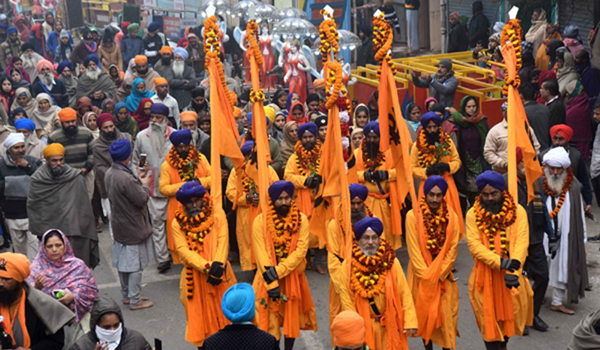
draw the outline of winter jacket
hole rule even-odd
[[[84,40],[81,40],[80,42],[75,48],[71,54],[70,59],[70,61],[74,64],[83,64],[85,59],[88,55],[93,54],[97,56],[97,49],[93,52],[92,52],[87,48]],[[95,43],[93,41],[92,43],[93,47],[97,47]]]
[[[9,39],[8,39],[0,45],[0,63],[2,66],[3,70],[6,70],[10,64],[10,61],[13,56],[21,56],[22,54],[21,48],[24,43],[19,39],[14,43]]]
[[[123,62],[123,67],[128,67],[129,61],[137,55],[144,55],[144,45],[142,39],[138,36],[133,38],[129,35],[126,36],[121,39],[121,50]]]
[[[200,82],[196,77],[195,71],[192,67],[185,65],[184,71],[181,77],[176,77],[174,72],[171,67],[167,72],[166,78],[169,83],[169,94],[178,101],[179,106],[186,106],[191,103],[192,98],[191,95],[191,90],[197,87]]]
[[[450,24],[450,29],[448,39],[448,53],[467,51],[469,42],[467,35],[467,29],[460,23],[453,24],[455,25]]]
[[[6,154],[0,160],[0,206],[1,207],[6,219],[27,219],[27,197],[31,176],[42,164],[42,160],[26,155],[24,158],[28,163],[27,167],[18,167]]]
[[[98,49],[98,55],[100,64],[102,69],[107,73],[109,73],[109,67],[113,64],[117,66],[120,72],[123,72],[123,60],[121,50],[114,43],[112,52],[110,52],[101,45]],[[105,64],[101,63],[103,58],[108,62]]]
[[[431,82],[428,82],[424,79],[417,78],[413,79],[413,83],[416,87],[421,88],[429,88],[429,96],[436,98],[438,102],[443,104],[446,107],[454,107],[454,100],[456,92],[458,86],[458,82],[452,71],[448,73],[453,75],[442,83],[439,83],[436,78],[437,77],[437,73],[431,76]]]
[[[143,39],[144,49],[144,54],[148,59],[148,63],[152,65],[156,64],[156,63],[161,57],[160,50],[164,45],[164,41],[161,35],[163,33],[158,33],[153,37],[148,34],[145,35]]]
[[[57,52],[56,51],[56,49],[60,44],[60,36],[59,38],[60,33],[56,33],[55,31],[52,31],[48,36],[46,40],[46,44],[49,51],[53,53]],[[67,32],[67,33],[69,37],[69,42],[72,48],[74,47],[74,42],[70,32]]]
[[[483,12],[483,5],[481,1],[476,1],[472,4],[473,10],[473,15],[469,23],[469,47],[475,48],[479,41],[484,48],[488,47],[489,29],[490,25],[489,21]]]

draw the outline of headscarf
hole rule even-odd
[[[287,101],[286,103],[287,109],[289,112],[290,115],[291,113],[291,108],[293,107],[292,105],[292,101],[291,101],[294,94],[298,95],[297,93],[293,92],[291,93],[289,93],[287,97]],[[298,101],[301,102],[303,101]]]
[[[75,109],[77,113],[77,118],[79,123],[83,125],[83,115],[87,112],[83,112],[80,110],[84,107],[89,107],[89,108],[91,112],[94,108],[91,98],[90,98],[86,96],[81,96],[77,101],[75,105]]]
[[[306,118],[305,113],[305,109],[303,103],[299,102],[296,102],[292,104],[288,115],[287,122],[296,121],[300,126],[308,121]],[[295,119],[293,116],[293,111],[296,107],[301,108],[302,112],[302,116],[301,119]],[[288,95],[288,100],[290,100],[289,96]]]
[[[109,148],[109,152],[111,156],[111,158],[114,162],[127,160],[131,154],[132,149],[131,148],[131,142],[126,139],[120,139],[115,141],[111,144]]]
[[[449,15],[449,20],[455,20],[456,22],[460,22],[461,18],[461,17],[459,13],[460,12],[454,11]]]
[[[427,111],[427,105],[428,105],[430,101],[434,101],[434,103],[438,103],[437,99],[433,97],[430,97],[426,99],[424,103],[424,107],[426,107],[423,109]]]
[[[562,40],[556,39],[551,39],[548,45],[547,46],[549,50],[550,64],[551,65],[547,68],[552,71],[556,62],[556,52],[558,48],[563,47],[564,47],[564,44]]]
[[[114,100],[110,98],[105,98],[102,102],[101,106],[101,110],[104,112],[106,112],[107,106],[110,104],[114,105],[116,108],[116,104]]]
[[[248,322],[252,321],[255,316],[255,295],[252,286],[246,283],[239,283],[230,287],[223,295],[221,304],[221,308],[225,317],[233,323]]]
[[[355,183],[351,183],[349,187],[350,197],[351,200],[355,198],[359,198],[360,200],[364,201],[367,199],[368,195],[368,189],[366,186],[359,184]]]
[[[563,55],[564,61],[563,67],[558,69],[557,74],[557,80],[561,80],[564,76],[571,74],[577,74],[578,77],[579,75],[575,67],[575,63],[573,55],[570,52],[567,48],[560,48],[560,49]]]
[[[13,24],[15,28],[16,27],[21,35],[21,40],[25,43],[29,41],[29,38],[31,33],[29,27],[29,22],[26,18],[23,13],[19,13],[13,20]],[[19,25],[18,23],[21,19],[23,22]]]
[[[136,65],[135,64],[135,60],[132,58],[129,62],[127,66],[123,80],[124,80],[128,78],[132,78],[132,81],[134,77],[133,76],[134,72],[133,69]]]
[[[281,195],[285,191],[289,196],[293,198],[295,187],[292,182],[283,180],[279,180],[271,184],[268,190],[268,193],[272,203],[274,203]]]
[[[424,194],[427,195],[434,187],[438,187],[442,192],[445,197],[446,193],[446,192],[448,188],[448,184],[446,180],[442,177],[437,175],[433,175],[433,176],[428,177],[424,184]]]
[[[281,96],[286,95],[286,94],[285,90],[281,89],[280,89],[275,92],[275,93],[272,97],[271,103],[275,104],[278,106],[279,106],[278,101]]]
[[[132,91],[130,95],[126,98],[124,102],[126,103],[127,107],[130,112],[135,112],[138,107],[141,100],[145,98],[150,98],[155,95],[155,93],[146,89],[144,92],[140,92],[137,88],[138,84],[143,83],[146,85],[144,80],[141,78],[136,78],[133,82],[132,87]]]
[[[357,106],[354,111],[353,116],[353,126],[356,127],[358,126],[356,118],[359,112],[363,111],[366,112],[367,118],[367,123],[370,119],[370,115],[368,107],[364,104],[360,103],[362,104],[357,105]]]
[[[571,161],[568,154],[564,148],[565,147],[556,147],[551,149],[543,156],[543,165],[547,165],[553,167],[558,167],[566,169],[571,166]]]
[[[95,130],[92,130],[87,126],[89,119],[92,115],[97,117],[98,119],[98,115],[94,112],[90,111],[90,112],[85,113],[82,120],[83,122],[83,126],[92,132],[94,139],[98,138],[100,130],[100,129],[99,125]]]
[[[343,311],[335,317],[331,325],[331,329],[333,336],[333,340],[336,347],[346,347],[362,345],[365,341],[365,321],[359,314],[353,311]]]
[[[291,138],[290,133],[293,125],[298,125],[297,121],[292,121],[286,123],[283,128],[283,140],[280,145],[280,152],[284,160],[289,159],[294,152],[294,148],[297,141],[295,141]]]
[[[10,77],[10,71],[14,68],[16,68],[14,64],[14,62],[18,60],[22,61],[22,59],[18,56],[14,56],[12,57],[11,57],[9,65],[6,70],[6,75]],[[23,67],[18,70],[21,72],[22,80],[29,82],[27,83],[31,83],[31,80],[28,74],[24,68],[25,67]]]
[[[149,124],[150,118],[150,114],[145,114],[144,107],[147,103],[149,103],[153,104],[153,101],[149,98],[143,98],[139,103],[137,108],[134,113],[132,117],[136,121],[138,126],[139,126],[140,130],[143,130],[147,128]],[[115,113],[118,113],[118,109],[116,107],[115,109]],[[123,102],[123,104],[127,104],[125,103]],[[121,103],[117,104],[120,105]]]
[[[573,135],[573,130],[570,126],[563,124],[557,124],[550,128],[550,135],[552,140],[559,132],[561,134],[567,143],[570,142],[571,139]]]
[[[383,224],[379,218],[375,217],[365,217],[356,223],[354,227],[354,234],[357,241],[361,239],[365,232],[369,229],[373,230],[379,237],[382,235],[384,229]]]
[[[506,184],[505,180],[503,176],[496,172],[491,170],[487,170],[480,175],[476,177],[476,184],[480,192],[488,185],[500,191],[506,190]]]
[[[18,88],[15,92],[15,98],[11,107],[11,111],[13,111],[18,108],[22,108],[30,118],[32,115],[37,107],[37,105],[33,99],[29,90],[30,89],[24,88]],[[26,106],[25,107],[21,107],[18,103],[18,98],[21,94],[25,94],[28,98],[28,102]]]
[[[16,121],[15,120],[16,115],[20,113],[24,113],[26,118],[28,118],[28,116],[25,110],[24,109],[19,107],[11,111],[9,115],[8,120],[9,125],[13,126]]]
[[[583,91],[583,86],[580,80],[572,80],[566,87],[567,93],[571,94],[570,95],[570,99],[576,96],[581,92]]]
[[[183,184],[176,193],[176,200],[182,204],[186,204],[190,202],[192,198],[203,198],[206,193],[205,187],[199,184],[195,181],[191,181]]]
[[[30,119],[36,123],[36,129],[43,129],[48,123],[52,122],[54,118],[58,113],[62,109],[54,105],[52,99],[49,95],[45,93],[41,93],[36,96],[35,103],[35,110],[30,114]],[[49,101],[50,107],[46,112],[39,110],[39,102],[45,99]]]
[[[54,290],[69,290],[74,296],[74,301],[71,307],[76,316],[75,323],[79,322],[85,314],[91,311],[94,299],[98,296],[98,288],[93,276],[88,268],[83,261],[75,256],[71,245],[64,233],[56,229],[51,229],[44,234],[40,243],[39,250],[31,265],[31,272],[27,280],[32,286],[35,282],[35,277],[39,275],[46,275],[46,282],[41,291],[50,296]],[[54,261],[47,255],[45,247],[46,236],[52,232],[58,232],[62,238],[64,245],[64,253],[60,260]]]
[[[538,20],[532,21],[532,25],[528,31],[525,35],[525,41],[532,43],[532,52],[537,54],[537,51],[542,44],[546,37],[546,30],[548,23],[546,17],[546,13],[542,8],[540,14],[539,12]]]

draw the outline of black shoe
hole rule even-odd
[[[533,328],[541,332],[543,332],[547,331],[549,327],[539,316],[535,316],[533,320]]]
[[[158,273],[163,273],[167,271],[167,270],[171,268],[171,264],[168,260],[167,262],[165,262],[158,264],[157,269],[160,272]]]
[[[529,334],[529,330],[528,326],[525,325],[523,332],[522,336],[523,335],[524,336],[528,336]]]

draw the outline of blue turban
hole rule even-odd
[[[252,150],[254,146],[254,141],[250,140],[248,142],[247,140],[241,148],[241,151],[244,156],[248,155]]]
[[[149,33],[160,29],[160,24],[157,22],[152,22],[148,25],[147,29]]]
[[[355,224],[354,228],[354,232],[356,240],[360,240],[363,235],[369,228],[373,230],[379,237],[382,235],[384,228],[382,221],[376,217],[366,217]]]
[[[307,132],[311,133],[316,137],[318,133],[318,129],[317,125],[311,122],[310,122],[302,124],[298,127],[297,134],[298,138],[301,139],[304,133]]]
[[[365,137],[372,132],[373,132],[378,136],[380,136],[380,127],[379,122],[375,121],[370,121],[372,122],[367,123],[363,129],[363,130]]]
[[[180,130],[172,132],[169,138],[173,146],[177,147],[178,146],[182,144],[188,145],[189,146],[192,140],[192,135],[190,130],[188,129],[182,129],[184,130]]]
[[[167,117],[169,115],[169,111],[170,112],[168,107],[162,103],[153,103],[150,108],[150,112],[151,114],[160,115]]]
[[[222,298],[221,306],[224,316],[230,321],[234,323],[238,322],[250,322],[255,316],[255,295],[252,286],[246,283],[239,283],[230,287],[225,293]]]
[[[7,29],[7,33],[9,36],[15,33],[18,33],[18,31],[16,27],[10,27]]]
[[[185,49],[181,47],[176,47],[173,52],[173,56],[178,55],[180,55],[183,59],[185,61],[188,59],[189,55],[186,49]]]
[[[428,112],[423,115],[422,116],[420,120],[421,125],[423,128],[427,128],[431,121],[433,121],[435,125],[440,126],[442,122],[441,117],[436,113],[432,111]]]
[[[35,129],[35,123],[31,120],[27,118],[22,118],[15,121],[14,124],[16,130],[25,129],[25,130],[34,131]]]
[[[6,29],[8,29],[8,25],[4,23],[0,23],[0,29],[8,30]]]
[[[57,70],[58,74],[62,74],[62,73],[66,67],[69,67],[71,70],[71,63],[68,61],[63,61],[58,65]]]
[[[438,187],[442,192],[444,196],[445,195],[447,191],[448,185],[446,180],[443,177],[436,175],[435,175],[428,177],[424,184],[424,194],[427,195],[434,187]]]
[[[290,197],[293,197],[295,188],[292,182],[281,180],[279,180],[270,185],[268,192],[269,192],[269,196],[272,202],[274,202],[280,197],[281,193],[285,191]]]
[[[506,183],[504,177],[498,173],[494,171],[489,170],[484,172],[476,178],[476,184],[480,192],[488,185],[489,185],[498,190],[503,191],[506,189]]]
[[[99,62],[98,56],[95,54],[91,54],[87,56],[86,56],[84,60],[84,66],[87,68],[90,61],[93,61],[97,66]]]
[[[359,184],[354,183],[349,186],[350,196],[351,200],[357,197],[363,201],[365,201],[368,195],[368,190],[366,186]]]
[[[206,193],[205,187],[194,181],[190,181],[182,185],[176,193],[176,199],[182,204],[186,204],[190,202],[192,198],[203,198]]]
[[[115,141],[110,145],[109,150],[111,157],[113,161],[121,161],[125,160],[130,156],[131,152],[131,141],[124,139],[119,140]]]
[[[248,125],[252,126],[253,124],[253,116],[252,112],[248,112],[246,118],[248,122]],[[270,122],[270,120],[267,116],[266,118],[266,125],[269,126]]]

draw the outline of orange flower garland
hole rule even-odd
[[[251,88],[250,93],[250,101],[253,103],[255,103],[266,100],[265,99],[265,95],[262,90],[256,91],[255,90]]]
[[[433,256],[437,256],[446,242],[446,231],[449,220],[449,213],[446,201],[442,200],[441,206],[438,210],[436,214],[433,213],[426,201],[425,197],[420,198],[420,207],[423,214],[423,220],[425,228],[426,242],[426,247]]]
[[[381,243],[375,255],[369,257],[364,254],[355,240],[352,249],[351,272],[351,280],[350,287],[353,292],[357,293],[363,298],[372,298],[380,293],[385,287],[385,280],[387,272],[392,268],[396,256],[394,251],[386,240],[381,239]]]
[[[217,19],[214,15],[205,20],[204,25],[204,40],[205,62],[206,67],[209,66],[211,59],[214,59],[218,70],[218,73],[225,91],[228,99],[232,107],[237,103],[229,93],[226,82],[222,64],[219,57],[221,51],[219,37],[220,30],[216,23]]]
[[[417,139],[417,144],[419,164],[422,168],[427,168],[439,162],[443,156],[447,156],[451,155],[452,149],[450,142],[450,136],[446,133],[440,127],[438,131],[439,133],[439,145],[431,145],[426,141],[426,130],[422,128]]]
[[[367,154],[366,147],[366,138],[364,138],[361,144],[361,147],[363,162],[365,166],[371,169],[376,169],[384,163],[386,159],[385,154],[384,152],[379,151],[377,157],[374,159],[369,158]]]
[[[177,169],[179,175],[182,181],[187,182],[195,179],[195,172],[198,165],[201,159],[201,155],[193,145],[190,145],[190,149],[187,158],[183,159],[182,160],[176,150],[175,146],[172,146],[169,152],[166,157],[166,161],[174,168]]]
[[[545,173],[544,172],[543,179],[544,177],[543,184],[543,188],[546,195],[556,198],[558,197],[559,199],[553,211],[549,213],[550,218],[554,219],[557,215],[564,202],[566,195],[572,184],[574,176],[572,169],[569,167],[567,170],[567,175],[562,191],[558,195],[553,191],[549,188]]]
[[[258,66],[262,66],[263,62],[263,57],[259,47],[258,40],[258,31],[259,27],[255,20],[250,20],[247,25],[246,34],[246,40],[249,47],[247,55],[254,55],[255,59]]]
[[[513,198],[506,190],[503,192],[504,200],[501,211],[497,214],[492,214],[482,207],[480,201],[480,196],[477,197],[474,207],[476,218],[476,223],[480,231],[484,233],[488,238],[490,251],[496,252],[495,238],[498,231],[500,234],[501,246],[501,257],[508,257],[508,251],[506,247],[506,229],[516,221],[516,206]]]
[[[267,220],[268,230],[274,245],[275,253],[279,261],[282,262],[287,259],[291,245],[292,235],[297,233],[301,223],[301,216],[298,208],[296,202],[292,199],[290,209],[287,217],[283,218],[278,215],[273,204],[269,199],[269,214]]]
[[[321,23],[319,27],[319,35],[320,39],[319,50],[322,56],[322,60],[324,64],[329,61],[332,50],[335,57],[339,51],[339,34],[336,29],[336,22],[332,19],[324,19]],[[326,12],[323,8],[320,12],[321,16],[322,15],[326,18]]]
[[[395,67],[392,63],[391,51],[393,40],[393,34],[391,26],[385,21],[383,12],[378,16],[373,16],[373,47],[376,52],[375,59],[381,63],[385,59],[388,63],[393,74],[397,73]],[[378,70],[377,75],[379,78],[380,74],[380,70]]]
[[[520,26],[520,20],[516,19],[508,20],[501,33],[500,41],[503,45],[509,42],[513,45],[516,55],[516,73],[522,68],[522,53],[521,42],[523,35],[522,30]],[[503,94],[508,96],[508,90],[509,86],[513,86],[513,87],[518,89],[521,83],[520,77],[517,73],[514,79],[507,77],[506,82],[503,87]]]
[[[247,175],[246,170],[246,162],[242,167],[240,172],[241,176],[243,189],[244,193],[254,194],[257,191],[257,187],[253,179],[252,179]]]
[[[302,146],[301,141],[297,141],[294,149],[297,156],[296,163],[297,168],[301,175],[306,176],[311,176],[319,173],[320,165],[321,152],[322,144],[320,140],[317,140],[315,147],[310,151],[308,151]]]

